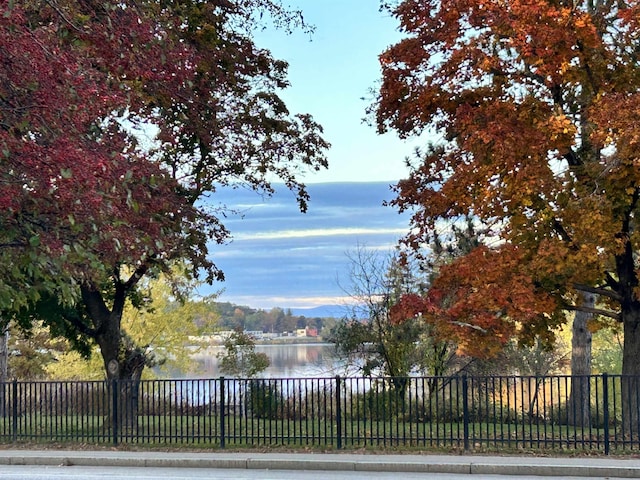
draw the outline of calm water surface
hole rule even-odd
[[[301,344],[297,345],[256,345],[256,352],[264,352],[270,358],[270,366],[259,377],[268,378],[314,378],[334,376],[339,374],[344,376],[347,372],[343,362],[339,361],[335,353],[335,348],[333,344]],[[194,364],[193,371],[183,372],[183,378],[216,378],[221,376],[216,355],[224,350],[223,347],[211,347],[205,351],[193,356]]]

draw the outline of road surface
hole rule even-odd
[[[0,480],[100,480],[113,479],[146,480],[166,479],[177,480],[221,479],[240,480],[318,480],[322,479],[341,480],[372,480],[391,479],[412,480],[417,479],[442,480],[596,480],[616,480],[612,477],[585,477],[510,475],[474,475],[418,473],[334,471],[261,470],[192,468],[112,467],[48,466],[18,466],[13,465],[0,467]]]

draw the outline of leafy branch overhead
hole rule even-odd
[[[190,268],[180,273],[192,276],[204,274],[209,282],[224,278],[213,261],[210,245],[227,241],[229,234],[223,223],[224,206],[216,206],[214,194],[219,185],[243,186],[270,194],[272,180],[282,181],[295,193],[302,211],[307,210],[308,193],[298,178],[301,172],[327,167],[321,127],[307,114],[291,114],[277,94],[287,86],[287,64],[255,44],[251,33],[267,24],[268,19],[283,28],[306,28],[301,12],[284,8],[278,0],[150,1],[37,0],[5,3],[0,8],[0,144],[2,167],[0,175],[0,203],[3,228],[0,236],[1,310],[29,309],[41,299],[55,299],[77,310],[66,317],[67,327],[98,342],[106,364],[122,355],[120,323],[125,303],[143,277],[169,271],[172,265],[183,260]]]

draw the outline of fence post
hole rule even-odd
[[[337,374],[335,378],[336,382],[336,418],[337,428],[336,432],[337,438],[337,449],[342,449],[342,425],[341,402],[341,377]]]
[[[110,383],[112,391],[111,390],[112,396],[111,400],[112,402],[112,442],[114,446],[118,446],[119,426],[119,410],[118,406],[119,400],[119,384],[117,378],[114,378]]]
[[[466,373],[462,377],[462,383],[463,417],[463,423],[464,445],[464,450],[468,451],[470,447],[469,436],[469,417],[468,394],[468,379]]]
[[[602,374],[603,388],[603,410],[604,432],[604,451],[605,455],[610,455],[610,444],[609,417],[609,413],[608,390],[608,375],[606,372]]]
[[[18,381],[14,378],[12,385],[12,432],[13,442],[17,441],[18,431]]]
[[[219,421],[220,443],[220,448],[225,448],[225,409],[226,411],[225,402],[226,395],[225,390],[225,377],[221,376],[219,379],[220,385],[220,391],[219,414]]]

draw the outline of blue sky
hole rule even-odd
[[[274,57],[288,61],[291,86],[281,94],[292,112],[310,113],[325,128],[325,138],[333,145],[328,155],[330,163],[329,170],[305,176],[306,182],[359,181],[394,181],[406,176],[405,157],[411,154],[417,143],[413,141],[404,142],[393,133],[378,135],[374,127],[364,124],[365,110],[372,102],[371,89],[376,87],[380,76],[378,57],[386,48],[401,38],[397,28],[397,20],[385,12],[379,12],[379,0],[285,0],[284,3],[303,11],[305,20],[317,28],[311,36],[299,31],[289,35],[282,31],[269,29],[259,34],[256,40],[260,46],[270,49]]]
[[[267,200],[244,190],[217,193],[216,200],[243,211],[243,215],[230,217],[226,223],[235,238],[231,244],[212,247],[212,258],[226,274],[227,281],[214,287],[225,289],[218,300],[267,309],[272,307],[295,308],[344,303],[348,267],[347,253],[361,246],[378,250],[390,250],[407,229],[408,218],[381,204],[393,196],[389,186],[407,175],[404,159],[411,154],[417,143],[400,141],[393,133],[379,136],[373,127],[363,122],[366,107],[372,102],[371,88],[375,88],[380,76],[378,56],[385,48],[399,39],[395,19],[378,11],[378,0],[291,0],[283,2],[304,11],[305,20],[317,27],[312,37],[299,31],[289,35],[280,31],[268,30],[257,35],[256,41],[260,46],[270,49],[274,57],[288,61],[291,87],[281,93],[291,112],[310,113],[325,128],[325,138],[333,145],[328,154],[329,170],[303,177],[310,186],[311,201],[307,215],[299,213],[292,195],[284,191]],[[325,182],[358,182],[354,183],[329,184]]]
[[[273,197],[265,200],[249,190],[221,191],[215,197],[240,213],[229,217],[225,223],[235,237],[231,243],[223,246],[211,245],[212,258],[225,273],[227,280],[214,286],[225,288],[219,300],[253,307],[268,309],[275,306],[286,308],[307,308],[324,305],[341,305],[348,303],[349,263],[348,254],[359,248],[373,249],[384,252],[391,251],[399,238],[406,232],[408,219],[391,208],[382,206],[382,201],[394,197],[387,182],[354,182],[350,183],[315,183],[308,186],[313,201],[307,214],[300,214],[292,195],[284,187]]]

